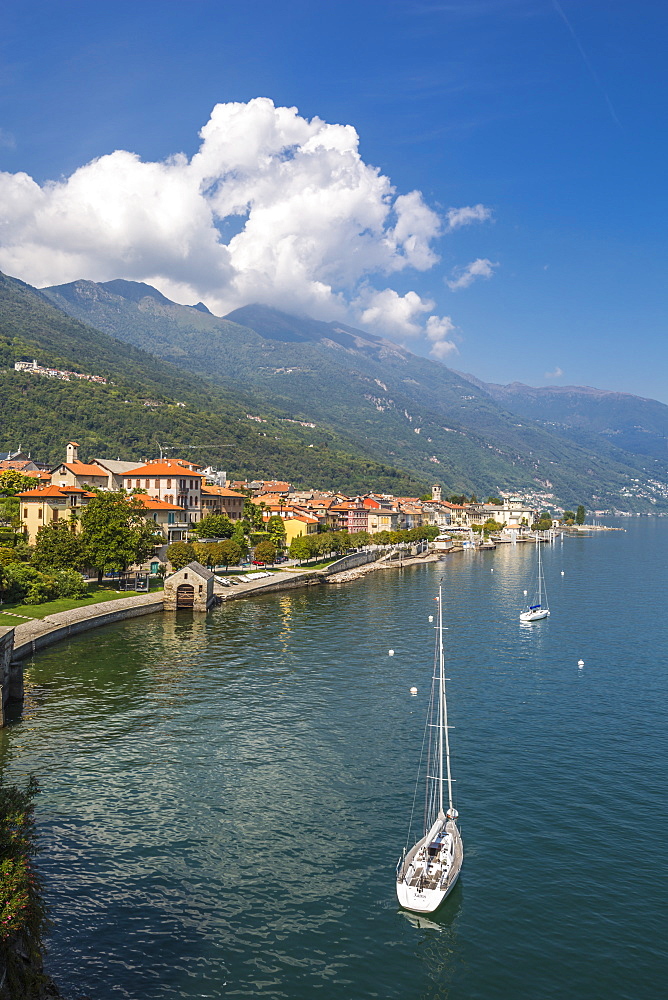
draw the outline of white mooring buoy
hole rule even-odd
[[[578,662],[578,666],[581,670],[584,666],[584,661],[583,659],[579,659]]]
[[[389,657],[390,656],[394,656],[394,649],[390,649],[388,652]]]
[[[433,622],[433,615],[430,615],[428,620],[429,620],[430,623]]]
[[[416,696],[418,692],[418,691],[417,687],[414,686],[410,688],[410,693],[412,696]]]
[[[564,576],[565,575],[563,569],[561,572],[561,576]]]

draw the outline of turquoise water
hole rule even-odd
[[[407,998],[411,1000],[651,999],[665,996],[668,968],[664,942],[667,632],[665,612],[668,522],[629,518],[626,532],[566,540],[542,548],[552,618],[528,627],[517,622],[535,554],[530,546],[505,547],[485,554],[462,553],[436,565],[375,574],[345,587],[324,587],[232,603],[203,618],[154,616],[107,628],[43,652],[29,668],[23,719],[0,734],[1,759],[11,777],[36,772],[44,790],[38,801],[44,872],[54,923],[47,966],[65,994],[106,998]],[[433,594],[443,578],[454,773],[466,854],[461,881],[435,918],[420,923],[397,910],[393,870],[406,838],[431,674]]]

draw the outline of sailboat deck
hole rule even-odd
[[[406,880],[409,887],[421,890],[447,889],[458,877],[463,861],[463,844],[456,824],[449,822],[446,828],[447,832],[454,838],[454,849],[452,861],[447,871],[445,880],[443,862],[439,859],[434,859],[429,865],[429,870],[426,874],[424,863],[418,864],[414,869],[411,878]]]

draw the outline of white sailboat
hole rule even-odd
[[[444,665],[442,610],[442,593],[439,587],[437,640],[428,723],[428,748],[424,830],[424,834],[410,850],[405,850],[397,865],[396,890],[401,907],[416,913],[430,913],[438,908],[455,886],[463,861],[463,843],[457,824],[458,813],[453,804],[449,738]],[[445,797],[447,791],[447,811]]]
[[[537,593],[533,604],[529,605],[525,611],[520,614],[520,621],[525,622],[531,622],[544,619],[550,616],[544,579],[543,574],[541,558],[541,545],[540,540],[537,535],[536,542],[537,550],[538,554],[537,559]]]

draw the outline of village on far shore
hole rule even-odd
[[[152,532],[149,556],[122,568],[158,577],[182,567],[184,547],[210,545],[225,539],[237,541],[239,551],[219,562],[206,560],[210,568],[248,560],[260,564],[308,558],[318,553],[316,537],[338,538],[333,551],[348,547],[372,544],[395,545],[403,541],[429,541],[432,551],[446,552],[454,546],[492,545],[499,542],[523,540],[536,530],[550,528],[556,514],[540,509],[523,498],[504,494],[481,503],[474,497],[442,497],[443,489],[438,483],[423,497],[398,497],[372,492],[352,497],[340,492],[298,487],[281,480],[236,480],[228,483],[226,473],[184,459],[160,457],[141,462],[99,458],[79,459],[79,444],[71,440],[64,448],[64,459],[54,467],[35,461],[23,450],[0,454],[0,482],[11,474],[22,476],[20,488],[12,492],[15,504],[14,531],[29,545],[39,548],[40,530],[66,525],[75,536],[81,531],[82,517],[92,499],[110,493],[131,498]],[[575,513],[561,512],[565,524],[575,524]],[[578,507],[578,523],[584,522],[584,507]]]

